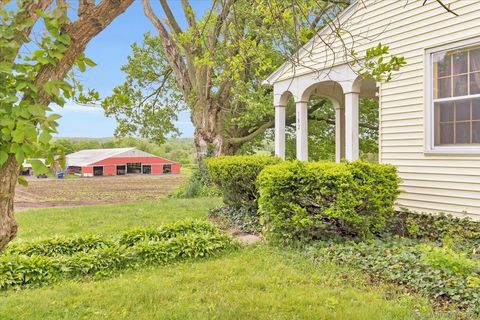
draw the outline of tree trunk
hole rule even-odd
[[[191,116],[191,120],[195,127],[194,140],[199,166],[203,168],[203,160],[208,157],[222,155],[231,155],[235,153],[236,149],[228,143],[228,139],[225,135],[224,124],[227,119],[223,119],[224,115],[221,110],[219,103],[210,100],[204,101],[203,99],[196,102],[195,107],[192,111]]]
[[[13,205],[15,188],[17,181],[20,167],[15,158],[14,155],[10,155],[6,162],[0,169],[0,251],[15,237],[18,227],[14,217],[14,209]]]

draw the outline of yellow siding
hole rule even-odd
[[[440,211],[480,218],[480,156],[469,155],[425,155],[425,138],[424,61],[425,49],[480,35],[480,1],[470,0],[444,0],[459,16],[455,17],[440,7],[436,1],[428,1],[423,5],[424,0],[360,0],[354,10],[340,18],[343,28],[348,30],[352,37],[344,35],[343,39],[347,47],[352,47],[361,55],[364,51],[380,42],[389,46],[392,54],[405,56],[407,63],[394,77],[391,82],[382,84],[380,90],[380,161],[396,165],[403,180],[402,187],[404,191],[399,197],[398,205],[415,211],[436,212]],[[296,67],[296,76],[311,72],[311,68],[317,69],[321,66],[332,64],[334,55],[326,50],[317,39],[315,47],[304,57],[305,67]],[[335,64],[345,64],[345,59],[339,57],[342,46],[341,40],[323,35],[324,39],[329,39],[338,54],[335,58]],[[291,70],[280,76],[279,80],[292,78]]]

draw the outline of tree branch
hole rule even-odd
[[[46,65],[40,69],[35,80],[35,84],[41,94],[38,102],[36,103],[45,104],[50,104],[50,96],[43,90],[43,85],[49,81],[64,79],[75,63],[76,59],[83,53],[89,41],[108,26],[115,18],[121,14],[132,4],[134,0],[104,0],[81,17],[74,22],[68,23],[63,32],[70,37],[71,41],[70,45],[64,55],[55,66],[51,65]]]
[[[95,7],[95,0],[79,0],[78,15],[80,17],[85,14],[90,10]]]
[[[181,33],[182,33],[182,31],[171,10],[166,0],[160,0],[160,3],[166,15],[168,24],[173,33],[177,35]]]
[[[193,9],[190,4],[188,0],[181,0],[182,5],[185,16],[188,23],[191,28],[196,29],[196,20],[195,15]]]
[[[52,4],[53,0],[44,0],[34,1],[26,0],[21,3],[21,7],[18,11],[17,15],[13,18],[12,25],[20,25],[28,21],[32,21],[31,22],[30,26],[21,30],[16,32],[14,40],[17,43],[18,47],[17,51],[14,57],[10,59],[11,63],[15,59],[18,54],[18,52],[22,46],[27,40],[32,31],[33,27],[35,23],[39,17],[37,13],[39,11],[43,12]]]
[[[273,127],[275,122],[274,119],[266,122],[260,126],[258,127],[252,132],[245,136],[241,137],[234,138],[230,138],[226,141],[230,144],[235,145],[240,145],[249,141],[262,134],[268,129]]]
[[[444,0],[436,0],[436,2],[442,6],[446,11],[456,16],[460,16],[457,13],[450,9],[450,5],[446,5],[443,1]],[[423,5],[424,6],[427,2],[429,0],[424,0]]]
[[[180,54],[179,49],[173,40],[165,27],[160,20],[153,11],[151,6],[149,0],[143,0],[143,5],[145,14],[156,28],[162,41],[162,45],[164,48],[166,56],[168,61],[172,67],[176,77],[179,86],[185,96],[188,96],[191,88],[191,83],[188,76],[188,71],[182,58]]]

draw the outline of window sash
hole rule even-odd
[[[479,146],[480,142],[478,138],[475,134],[475,130],[480,122],[478,119],[473,119],[473,102],[475,98],[480,99],[480,93],[474,93],[472,95],[471,81],[477,81],[475,91],[477,92],[480,85],[480,78],[478,74],[480,66],[472,66],[474,61],[471,61],[472,52],[476,50],[478,55],[479,46],[478,45],[433,52],[429,53],[431,63],[429,76],[431,80],[430,97],[433,123],[432,134],[432,147],[472,147]],[[470,117],[466,119],[457,120],[457,102],[469,100],[469,105]],[[446,121],[441,121],[440,111],[443,106],[435,104],[451,102],[453,107],[453,118]],[[459,83],[454,80],[464,80],[459,77],[467,78],[466,79],[466,95],[454,95]],[[444,140],[451,141],[454,143],[441,143],[443,130],[450,130],[451,136]],[[466,52],[466,61],[455,64],[455,57],[460,56]],[[445,87],[450,92],[440,92],[442,88],[440,82],[443,80]],[[459,131],[464,126],[469,128],[463,132]],[[436,61],[435,56],[442,56],[441,60]],[[476,62],[479,63],[479,59],[475,56]],[[439,71],[443,71],[441,77]],[[442,95],[446,97],[437,98]],[[463,135],[468,132],[467,136]]]

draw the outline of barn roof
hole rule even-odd
[[[77,167],[87,166],[105,159],[115,157],[158,157],[152,154],[133,148],[112,148],[110,149],[91,149],[83,150],[70,154],[66,156],[66,160],[67,166],[79,166]]]

